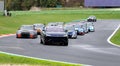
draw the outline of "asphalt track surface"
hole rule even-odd
[[[40,42],[39,38],[37,39],[17,39],[15,38],[17,37],[13,36],[8,37],[0,38],[0,51],[2,51],[17,54],[28,56],[39,58],[54,60],[61,61],[76,63],[80,63],[85,64],[96,66],[120,66],[120,48],[116,47],[112,45],[107,42],[108,37],[110,36],[120,23],[120,20],[98,20],[95,24],[94,22],[95,28],[95,32],[91,32],[83,36],[78,36],[78,38],[76,39],[69,39],[69,46],[62,46],[48,45],[44,45],[40,44]]]

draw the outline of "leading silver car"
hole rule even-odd
[[[37,38],[37,33],[34,29],[33,25],[22,25],[18,30],[16,33],[16,38],[31,38],[29,39]]]

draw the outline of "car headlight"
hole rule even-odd
[[[84,29],[79,29],[80,32],[84,32]]]
[[[50,34],[46,34],[46,36],[52,36]]]
[[[90,29],[94,29],[91,25]]]
[[[17,31],[16,34],[21,34],[21,31]]]
[[[75,30],[78,30],[78,28],[75,28]]]
[[[64,37],[67,37],[69,35],[65,34]]]

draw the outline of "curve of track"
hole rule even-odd
[[[40,44],[40,42],[39,38],[37,39],[16,39],[15,36],[6,37],[2,38],[0,38],[0,51],[2,51],[17,54],[28,56],[39,58],[55,60],[60,61],[70,62],[75,63],[81,63],[96,66],[120,66],[120,48],[114,46],[109,44],[107,41],[108,38],[117,27],[120,23],[120,20],[98,20],[95,24],[94,22],[95,28],[95,32],[92,32],[87,34],[83,36],[78,36],[78,38],[76,39],[69,39],[69,46],[56,46],[44,45]]]

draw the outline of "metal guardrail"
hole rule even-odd
[[[4,10],[4,1],[0,1],[0,12],[3,12]]]

